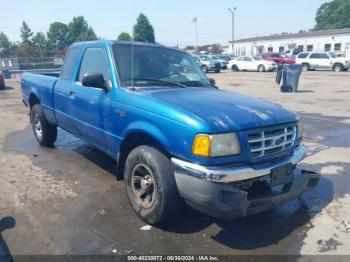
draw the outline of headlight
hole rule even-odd
[[[298,139],[302,139],[303,138],[304,128],[303,121],[301,120],[299,121],[297,126],[298,130],[297,133],[298,131]]]
[[[241,152],[240,144],[236,133],[226,133],[228,134],[213,135],[209,135],[203,134],[197,135],[194,141],[192,149],[192,153],[197,156],[204,157],[218,157],[236,155],[240,154]]]

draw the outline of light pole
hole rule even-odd
[[[195,28],[196,42],[196,51],[198,51],[198,20],[197,16],[193,19],[192,23],[195,23]]]
[[[235,29],[234,25],[235,27],[235,13],[237,9],[237,7],[232,8],[234,9],[228,8],[229,11],[232,15],[232,55],[234,55],[234,47]]]

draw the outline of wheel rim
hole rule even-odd
[[[303,71],[308,71],[308,66],[306,65],[303,66]]]
[[[34,117],[34,127],[36,136],[40,139],[41,139],[43,134],[42,125],[40,118],[41,117],[37,114],[35,114]]]
[[[263,72],[264,70],[263,66],[259,66],[259,72]]]
[[[145,209],[148,209],[152,207],[155,201],[156,197],[155,181],[153,173],[148,166],[142,164],[138,164],[140,165],[135,166],[133,170],[131,175],[132,195],[137,205]]]
[[[202,70],[205,74],[207,70],[206,67],[202,67]]]
[[[336,72],[340,72],[341,70],[342,69],[338,66],[336,66],[335,69]]]

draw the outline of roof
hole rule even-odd
[[[330,30],[316,31],[312,31],[300,33],[283,34],[275,35],[264,36],[247,38],[243,39],[235,40],[235,43],[248,42],[252,42],[268,40],[277,40],[281,39],[298,38],[311,37],[324,36],[331,35],[346,34],[350,34],[350,28],[346,28],[344,29],[336,29]],[[229,42],[232,43],[232,41]]]
[[[137,46],[143,46],[154,47],[170,49],[183,52],[185,52],[177,48],[171,47],[166,46],[158,43],[150,43],[133,41],[129,41],[113,40],[97,40],[95,41],[88,41],[76,42],[71,45],[71,47],[77,47],[85,45],[90,45],[98,43],[108,44],[112,45],[117,44],[125,44]]]

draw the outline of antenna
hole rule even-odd
[[[132,39],[131,46],[131,64],[132,70],[131,68],[132,75],[131,73],[132,81],[132,88],[134,88],[134,39]],[[132,3],[132,30],[133,32],[133,28],[135,21],[135,0],[133,0]]]

